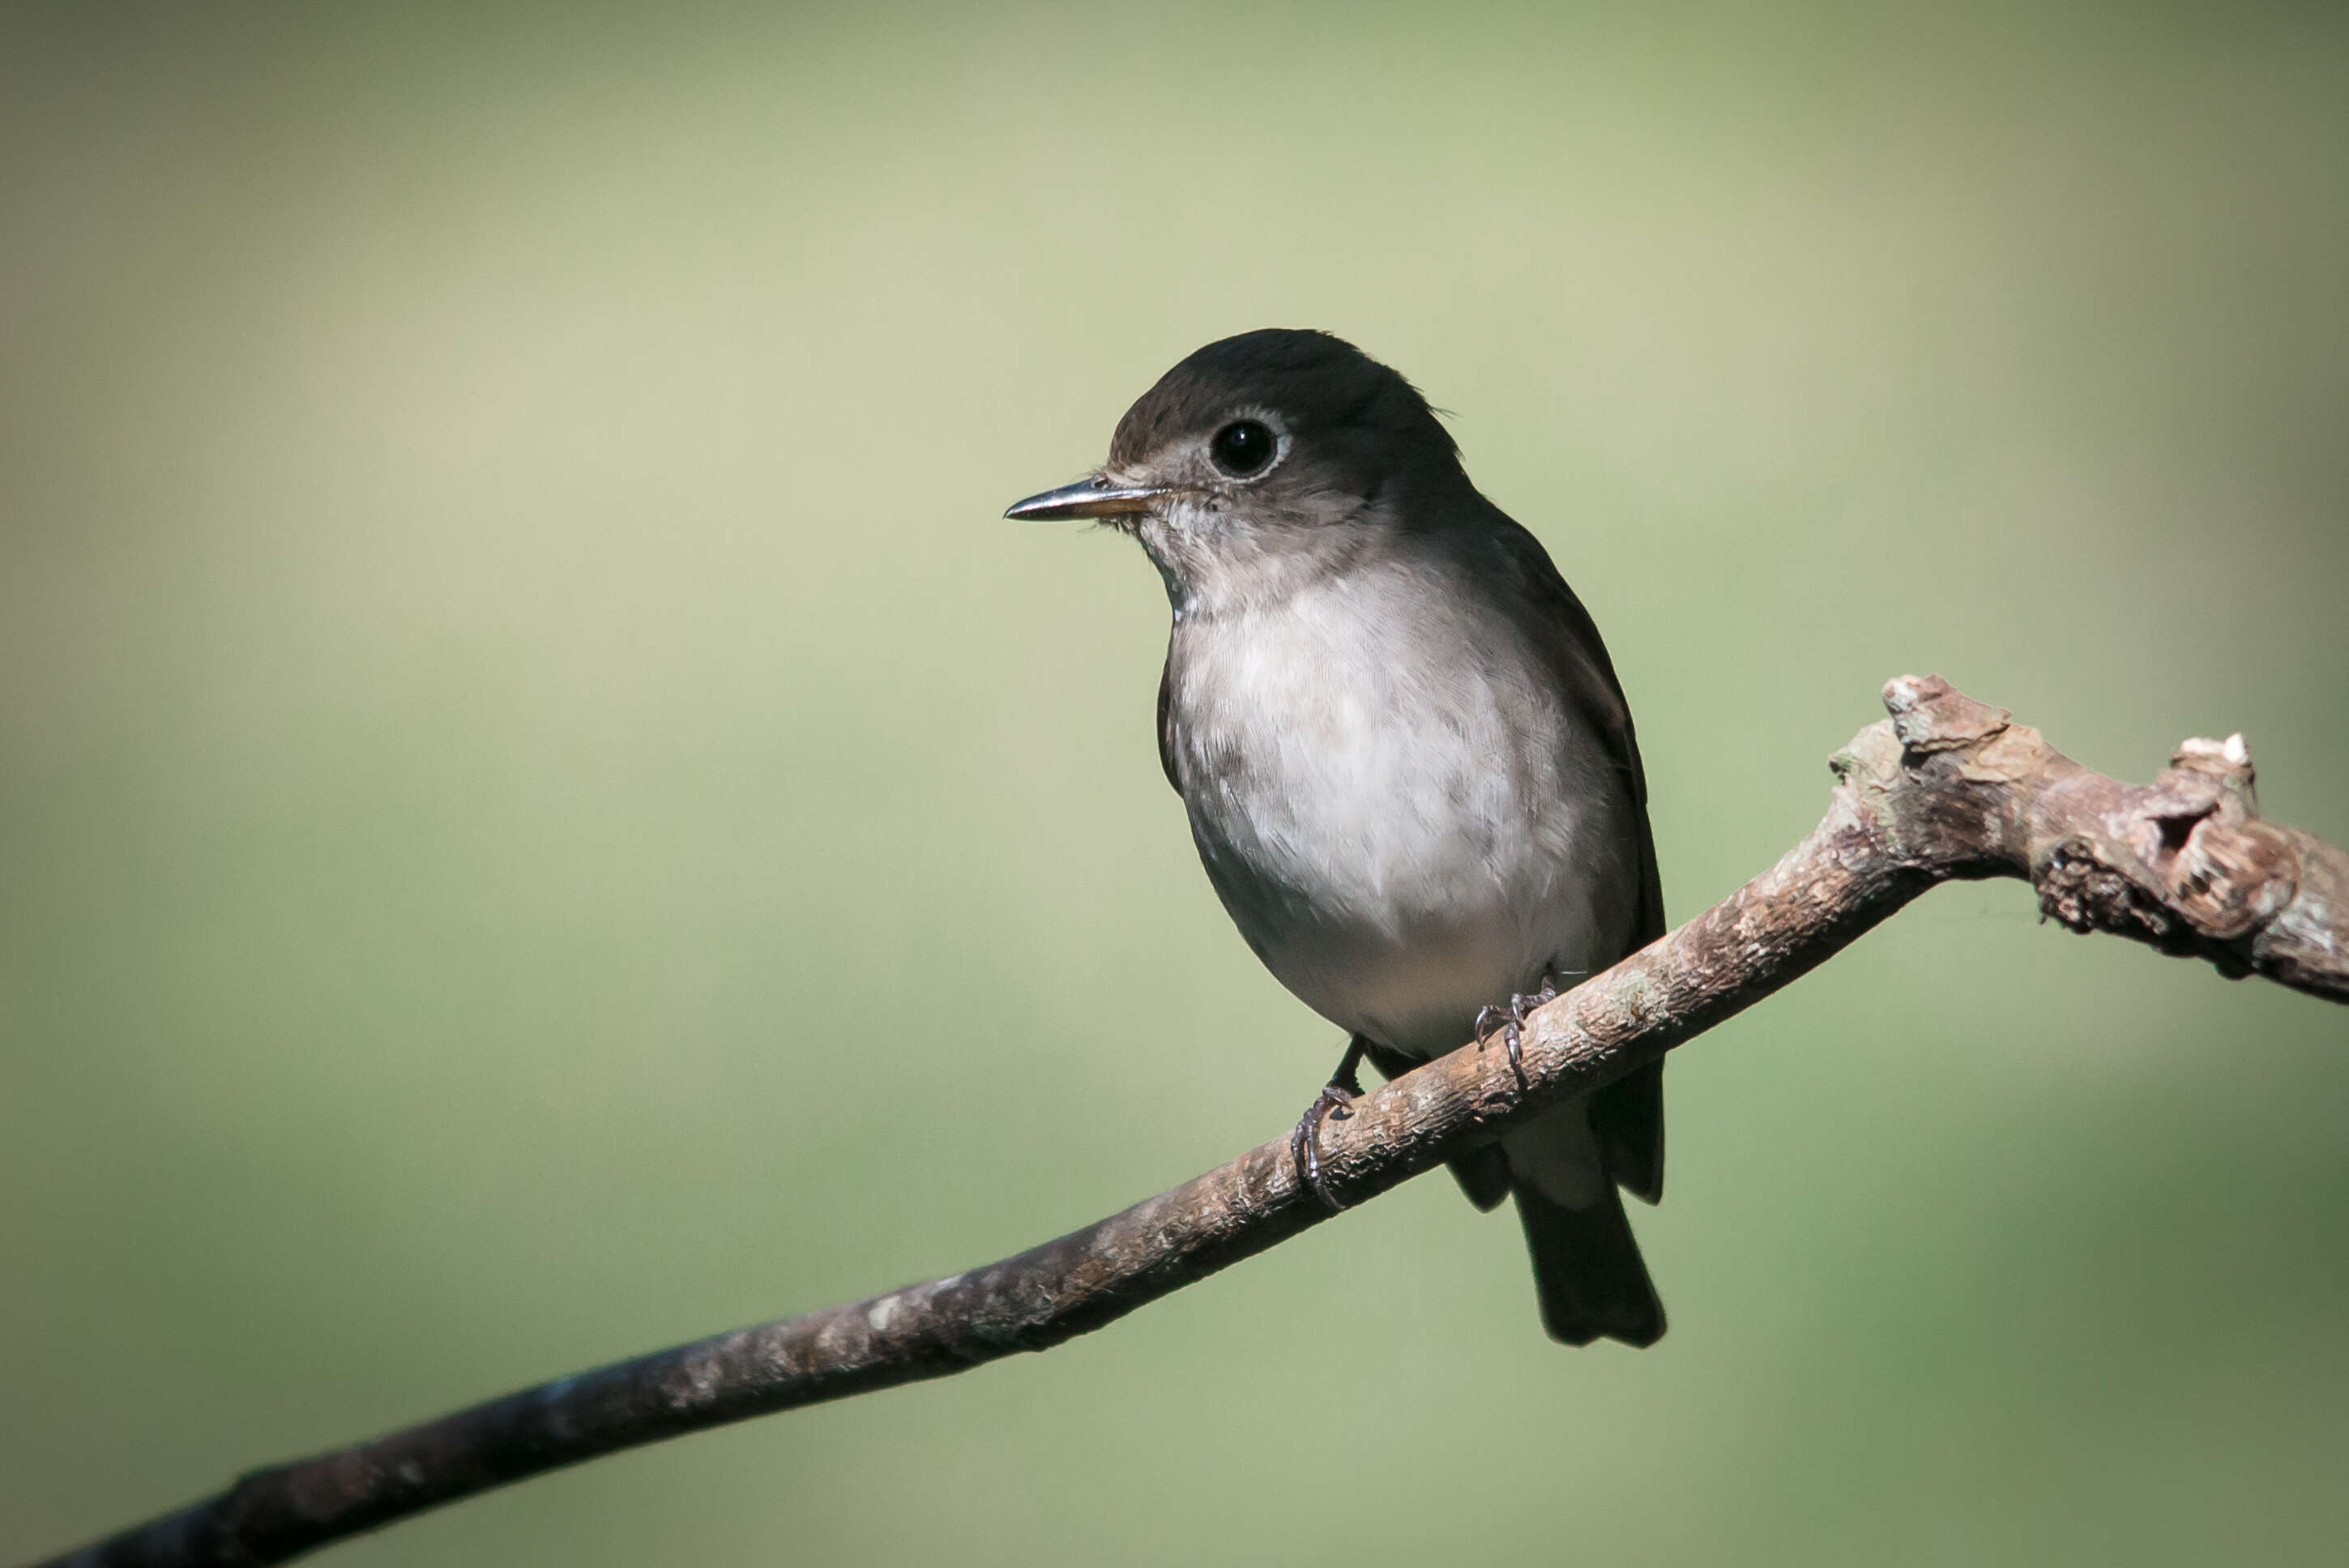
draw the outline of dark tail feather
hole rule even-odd
[[[1604,1335],[1640,1348],[1654,1344],[1665,1331],[1665,1314],[1646,1270],[1615,1184],[1606,1182],[1603,1197],[1588,1208],[1570,1209],[1554,1202],[1520,1179],[1513,1189],[1532,1261],[1543,1324],[1553,1339],[1580,1346]]]
[[[1469,1200],[1481,1211],[1490,1211],[1509,1196],[1513,1188],[1512,1176],[1504,1149],[1496,1143],[1472,1149],[1447,1161],[1448,1167]]]
[[[1588,1100],[1590,1123],[1599,1143],[1605,1168],[1617,1183],[1647,1204],[1659,1203],[1663,1191],[1664,1145],[1662,1061],[1645,1066],[1593,1093]]]

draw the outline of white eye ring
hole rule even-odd
[[[1288,453],[1293,441],[1287,429],[1268,410],[1250,408],[1237,410],[1219,425],[1206,445],[1207,460],[1220,477],[1247,483],[1260,478],[1278,465]]]

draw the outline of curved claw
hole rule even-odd
[[[1513,1016],[1503,1033],[1504,1042],[1512,1072],[1520,1094],[1529,1091],[1529,1082],[1524,1070],[1522,1048],[1522,1023]]]
[[[1344,1206],[1327,1185],[1318,1149],[1318,1132],[1324,1119],[1345,1119],[1352,1114],[1347,1106],[1359,1092],[1336,1082],[1326,1086],[1297,1124],[1290,1139],[1291,1153],[1302,1180],[1330,1212],[1341,1211]]]
[[[1523,1065],[1522,1030],[1530,1012],[1556,999],[1560,994],[1554,982],[1546,977],[1542,988],[1535,993],[1513,993],[1506,1009],[1493,1003],[1481,1008],[1475,1023],[1475,1040],[1480,1049],[1498,1026],[1519,1092],[1526,1093],[1530,1085]]]

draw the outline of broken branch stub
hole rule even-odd
[[[2259,817],[2252,760],[2241,736],[2186,740],[2151,785],[2130,785],[2084,768],[2048,745],[2037,731],[1957,692],[1937,677],[1898,679],[1885,689],[1892,733],[1904,750],[1894,774],[1866,771],[1858,787],[1909,790],[1897,826],[1923,834],[1918,848],[1956,877],[2021,875],[2038,891],[2043,915],[2077,932],[2103,931],[2139,940],[2172,955],[2204,958],[2232,978],[2256,973],[2334,1001],[2349,997],[2349,856],[2316,836]]]

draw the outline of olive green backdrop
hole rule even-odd
[[[2349,35],[2338,9],[1475,7],[1048,9],[12,7],[0,24],[0,1561],[67,1545],[286,1458],[587,1365],[978,1262],[1090,1220],[1277,1133],[1320,1084],[1340,1041],[1259,971],[1206,888],[1151,741],[1164,596],[1123,540],[997,520],[1008,501],[1085,471],[1130,399],[1197,343],[1266,323],[1326,326],[1402,368],[1454,415],[1474,475],[1546,540],[1605,628],[1642,724],[1671,906],[1686,916],[1773,860],[1823,809],[1826,754],[1872,718],[1886,677],[1938,670],[2101,769],[2147,778],[2182,735],[2247,731],[2273,815],[2349,839]],[[1427,1180],[1054,1354],[617,1457],[338,1548],[340,1563],[1929,1563],[2333,1560],[2349,1523],[2349,1012],[2039,925],[2025,888],[1940,891],[1836,963],[1675,1058],[1671,1198],[1636,1219],[1675,1325],[1651,1354],[1544,1343],[1514,1226]]]

